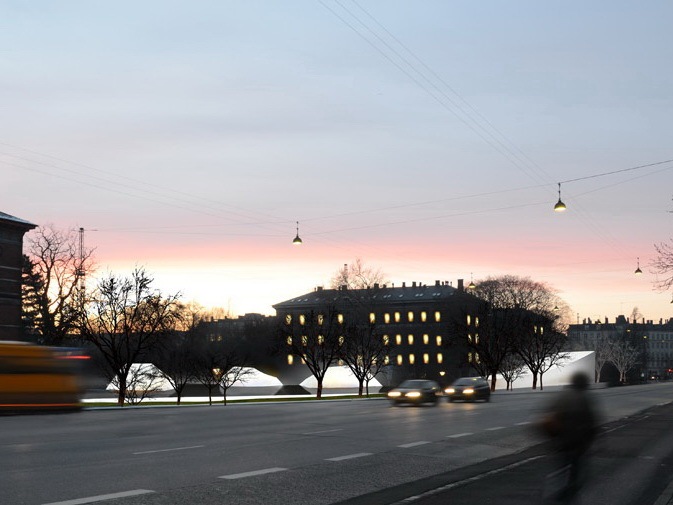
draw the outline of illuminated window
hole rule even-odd
[[[341,359],[340,358],[337,362],[337,365],[340,366],[344,366],[344,361]]]
[[[443,363],[443,355],[442,353],[438,353],[437,356],[437,363],[439,364]]]
[[[441,312],[439,311],[435,311],[435,320],[436,322],[440,322],[441,320]]]
[[[394,314],[394,318],[395,322],[400,322],[401,317],[399,312],[395,312]]]
[[[338,314],[337,319],[339,324],[343,324],[344,318],[343,314]]]
[[[387,346],[388,344],[389,346],[389,336],[387,335],[383,335],[383,344]]]
[[[472,363],[473,359],[473,357],[472,352],[469,352],[468,355],[468,363]]]
[[[323,314],[318,314],[317,319],[317,321],[318,325],[322,325],[324,321],[324,318]]]
[[[322,335],[318,335],[317,341],[318,345],[323,345],[324,343],[324,336]],[[341,343],[341,338],[340,341]]]
[[[301,338],[303,347],[304,346],[307,346],[308,342],[308,337],[305,335],[304,334]]]
[[[292,321],[292,316],[291,314],[287,314],[285,317],[285,324],[290,325]]]
[[[429,336],[428,334],[424,334],[423,337],[423,344],[427,345],[429,342]]]
[[[409,362],[410,364],[414,364],[415,360],[415,355],[413,354],[409,354]]]
[[[292,345],[292,336],[288,336],[286,340],[288,345]]]
[[[441,346],[442,344],[442,336],[438,335],[437,337],[436,335],[436,344],[437,346]]]
[[[466,317],[467,324],[468,326],[471,325],[471,316],[468,314]]]
[[[479,327],[479,318],[477,317],[475,317],[475,327]]]
[[[369,315],[369,319],[370,323],[374,324],[376,320],[375,313],[370,313]]]
[[[287,361],[288,365],[292,365],[294,361],[294,356],[290,354],[287,357]]]
[[[479,335],[477,334],[475,334],[475,344],[479,344]]]
[[[398,355],[397,358],[397,365],[402,365],[403,363],[403,359],[402,355]]]
[[[304,325],[305,323],[305,315],[301,314],[300,316],[299,314],[299,321],[300,325]]]
[[[424,364],[428,364],[429,362],[429,354],[425,353],[424,355],[423,353],[423,362]]]
[[[385,313],[384,316],[384,321],[386,324],[390,323],[390,315],[389,313]]]
[[[384,358],[384,363],[385,365],[389,365],[390,361],[390,359],[388,355],[387,354]]]
[[[470,334],[468,334],[467,338],[469,343],[472,343],[473,339],[472,340],[472,335]]]
[[[338,340],[339,346],[343,345],[345,338],[344,340],[344,336],[339,336]]]
[[[413,311],[409,311],[408,314],[408,322],[413,322],[414,320],[414,315]]]
[[[476,363],[480,363],[480,358],[478,353],[475,353],[475,361]]]
[[[306,354],[304,354],[301,360],[301,363],[305,365],[306,363]]]
[[[421,320],[422,322],[426,322],[427,318],[427,313],[424,311],[423,310],[420,314]]]
[[[396,343],[397,345],[401,345],[402,343],[402,336],[399,334],[397,334],[396,337]]]
[[[408,334],[408,345],[410,345],[410,346],[414,344],[414,336],[410,334],[409,336]]]
[[[540,327],[540,334],[543,334],[544,332],[544,328],[542,327]]]

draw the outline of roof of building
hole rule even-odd
[[[10,215],[0,211],[0,223],[10,224],[21,227],[27,230],[32,229],[37,227],[37,225],[25,220]]]
[[[276,310],[328,304],[337,304],[341,302],[359,300],[373,303],[390,304],[445,300],[449,299],[461,290],[446,283],[437,282],[433,285],[418,284],[414,282],[410,287],[404,284],[400,287],[389,287],[385,285],[362,289],[348,289],[344,287],[337,289],[326,289],[319,287],[313,291],[302,295],[273,305]]]

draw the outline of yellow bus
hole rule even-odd
[[[70,349],[51,348],[22,342],[0,341],[0,412],[5,411],[55,409],[60,410],[77,409],[81,408],[82,384],[76,360],[88,358]]]

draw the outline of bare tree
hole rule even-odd
[[[116,379],[118,386],[118,405],[123,406],[127,393],[129,372],[133,363],[139,362],[153,350],[161,337],[174,330],[180,317],[178,294],[164,296],[162,293],[152,288],[153,279],[141,268],[136,268],[128,279],[111,274],[101,280],[93,293],[87,300],[79,322],[79,329],[81,337],[92,344],[101,354],[104,372],[110,380]]]
[[[515,353],[509,353],[502,361],[500,367],[500,373],[506,381],[506,390],[511,390],[513,382],[522,376],[526,368],[525,364]]]
[[[165,338],[166,342],[161,347],[158,353],[157,360],[157,364],[161,372],[162,377],[169,383],[176,393],[177,404],[180,404],[185,388],[190,381],[194,380],[193,367],[193,341],[190,334],[175,332]]]
[[[673,286],[673,239],[669,239],[669,242],[663,242],[654,245],[657,255],[651,264],[654,273],[658,276],[655,285],[656,288],[662,291],[670,290]]]
[[[237,382],[243,382],[250,373],[245,359],[239,352],[234,342],[230,342],[206,339],[200,342],[196,347],[193,357],[192,373],[196,380],[207,388],[209,397],[209,404],[212,405],[213,393],[222,391],[224,406],[227,402],[227,390]]]
[[[225,365],[230,367],[225,374],[224,372],[220,385],[223,395],[223,404],[227,405],[227,391],[233,386],[238,383],[245,383],[252,373],[252,371],[249,367],[245,366],[246,360],[234,351],[230,356]]]
[[[621,338],[611,342],[609,354],[610,356],[610,362],[618,369],[620,383],[626,383],[626,375],[634,366],[637,363],[640,356],[640,351],[626,338]]]
[[[387,284],[386,275],[380,269],[368,266],[358,257],[351,265],[346,264],[333,275],[330,284],[331,288],[336,289],[345,286],[349,289],[362,289],[374,287],[375,284]]]
[[[367,311],[363,309],[349,313],[349,321],[344,330],[344,343],[340,350],[339,357],[349,368],[358,381],[358,395],[362,397],[364,388],[369,397],[369,383],[386,365],[386,359],[389,355],[391,343],[378,333],[376,322],[370,319]]]
[[[127,404],[136,405],[148,398],[152,398],[161,391],[160,383],[163,375],[158,370],[149,363],[135,364],[129,371],[126,390],[125,401]],[[118,385],[113,381],[114,386]]]
[[[76,231],[59,231],[49,225],[35,229],[27,238],[28,254],[24,260],[23,284],[24,318],[32,326],[40,343],[48,345],[62,345],[65,339],[76,329],[81,306],[85,275],[93,270],[92,249],[81,247]]]
[[[341,352],[341,347],[345,341],[344,332],[344,315],[333,307],[327,307],[322,311],[311,311],[307,314],[296,317],[289,316],[280,327],[279,334],[283,346],[294,356],[302,360],[317,382],[317,398],[321,398],[324,378],[330,366],[337,361]]]
[[[603,367],[607,363],[611,361],[611,349],[612,349],[610,341],[607,337],[601,336],[597,338],[595,345],[595,383],[600,382]]]
[[[568,337],[564,334],[553,329],[553,320],[542,315],[526,313],[523,319],[528,320],[521,325],[522,330],[515,346],[515,352],[519,356],[531,373],[533,378],[532,389],[537,389],[538,379],[541,391],[543,389],[542,378],[545,372],[568,355],[562,352]]]

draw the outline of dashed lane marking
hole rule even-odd
[[[464,432],[466,433],[461,433],[447,436],[447,438],[459,438],[472,435],[475,433],[468,432]]]
[[[286,468],[275,467],[253,471],[234,474],[226,475],[218,477],[218,478],[230,480],[250,477],[272,473],[274,473],[289,470]]]
[[[302,433],[302,435],[311,435],[327,433],[343,431],[343,429],[328,429],[330,430],[325,430],[310,432]]]
[[[503,426],[495,426],[497,427],[493,427],[485,429],[485,431],[495,431],[503,429],[505,429],[505,427]]]
[[[109,494],[95,496],[57,502],[53,502],[43,505],[81,505],[115,499],[155,493],[156,492],[151,490],[137,489],[139,490],[134,490]]]
[[[200,448],[204,447],[204,445],[196,445],[198,446],[181,447],[156,450],[142,451],[132,453],[135,455],[139,455],[156,453],[176,451],[186,450]]]
[[[526,421],[524,422],[516,423],[515,426],[523,426],[531,424],[531,422],[530,421]]]
[[[327,458],[326,461],[331,461],[336,462],[345,460],[358,458],[363,457],[370,456],[373,454],[371,453],[358,453],[354,454],[347,455],[331,458]]]
[[[419,446],[431,443],[428,441],[419,441],[417,442],[410,443],[399,445],[398,446],[398,447],[403,448],[410,448]]]

